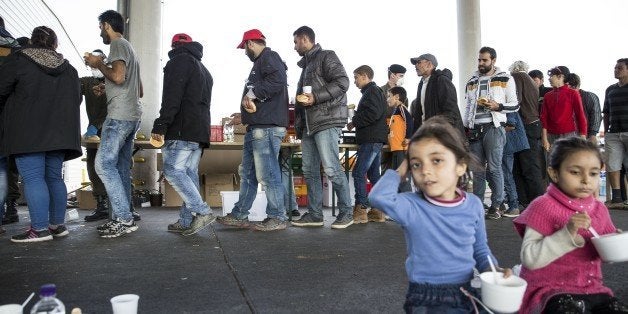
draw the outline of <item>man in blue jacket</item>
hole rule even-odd
[[[241,115],[242,123],[248,126],[244,139],[243,154],[240,171],[241,177],[241,185],[239,193],[239,199],[234,206],[231,213],[217,219],[219,223],[233,227],[244,228],[249,228],[248,214],[257,194],[258,183],[263,185],[267,199],[266,220],[251,226],[256,230],[262,231],[281,230],[287,227],[287,219],[284,201],[284,192],[278,160],[281,143],[285,135],[288,122],[288,112],[287,67],[278,54],[266,46],[265,37],[257,28],[245,32],[242,40],[236,48],[245,50],[247,57],[254,63],[245,85],[241,102]]]
[[[201,62],[204,47],[199,43],[193,41],[189,35],[181,33],[173,36],[171,45],[172,49],[168,54],[170,59],[164,69],[164,80],[160,115],[154,122],[151,136],[154,140],[166,142],[162,148],[164,175],[168,181],[180,195],[184,203],[181,207],[178,221],[168,226],[168,231],[189,235],[196,233],[216,219],[210,208],[202,199],[199,189],[198,165],[204,148],[209,147],[210,110],[213,81],[211,74]]]

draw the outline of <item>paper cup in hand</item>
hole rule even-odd
[[[312,93],[312,86],[304,86],[303,89],[303,93],[307,94]]]
[[[139,296],[134,294],[125,294],[123,295],[119,295],[111,298],[111,302],[113,311],[113,314],[137,314]]]
[[[150,142],[151,145],[157,148],[159,148],[163,146],[164,142],[163,140],[157,140],[152,137],[151,137],[149,142]]]

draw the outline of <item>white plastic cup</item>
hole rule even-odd
[[[135,294],[125,294],[119,295],[111,298],[111,302],[113,311],[113,314],[137,314],[139,296]]]
[[[77,220],[79,219],[79,215],[77,210],[75,209],[71,209],[66,212],[66,221],[72,221]]]
[[[505,313],[510,313],[517,312],[521,306],[524,294],[528,283],[523,279],[517,276],[513,275],[507,278],[503,278],[503,273],[499,272],[497,274],[497,279],[494,272],[490,271],[479,274],[482,282],[481,289],[481,294],[482,302],[488,307],[496,312]]]
[[[303,89],[303,93],[307,94],[312,93],[312,86],[304,86]]]
[[[18,304],[7,304],[5,305],[1,305],[0,308],[0,314],[21,314],[23,313],[23,309],[22,305]]]

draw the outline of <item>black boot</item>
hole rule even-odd
[[[97,207],[93,213],[90,215],[84,217],[85,221],[90,222],[109,218],[109,208],[108,197],[105,195],[100,195],[96,196],[97,206]]]
[[[17,203],[15,199],[7,199],[5,203],[6,205],[5,214],[3,218],[2,219],[2,224],[9,224],[14,223],[19,221],[19,216],[17,212]]]

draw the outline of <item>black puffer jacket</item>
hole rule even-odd
[[[370,143],[386,143],[388,140],[388,127],[386,123],[387,102],[382,90],[374,82],[370,82],[361,89],[362,95],[355,113],[352,119],[352,123],[356,129],[356,140],[357,144]]]
[[[65,160],[73,159],[82,155],[80,143],[80,109],[81,99],[79,78],[77,72],[62,55],[50,49],[38,48],[25,48],[10,55],[0,69],[0,108],[4,133],[2,137],[2,155],[8,155],[56,151],[65,151]]]
[[[457,95],[455,87],[452,82],[452,75],[451,71],[447,69],[441,70],[434,70],[429,79],[425,95],[425,103],[423,106],[425,110],[424,113],[420,102],[421,98],[422,81],[418,84],[416,104],[412,106],[411,113],[413,118],[414,132],[421,126],[423,121],[437,115],[442,115],[456,128],[460,130],[464,135],[464,130],[460,110],[457,103]]]
[[[342,127],[346,126],[348,114],[346,93],[350,82],[345,70],[342,64],[334,51],[328,50],[323,50],[318,43],[296,64],[303,69],[297,87],[297,95],[302,93],[303,86],[312,86],[312,92],[316,100],[314,104],[307,108],[299,104],[296,105],[295,118],[295,127],[298,137],[301,138],[304,133],[314,134],[320,131],[334,127]]]
[[[182,45],[168,52],[170,59],[164,68],[164,78],[162,100],[160,115],[154,122],[152,133],[165,135],[165,140],[179,140],[197,142],[203,147],[209,146],[210,110],[213,82],[213,78],[201,61],[203,54],[203,46],[197,42],[190,42]]]

